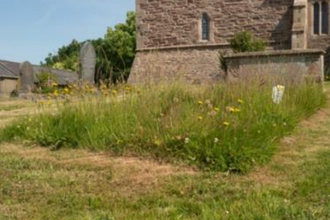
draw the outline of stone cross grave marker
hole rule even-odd
[[[80,79],[82,79],[82,80],[90,83],[93,84],[95,83],[95,73],[96,57],[96,53],[94,47],[91,42],[86,42],[83,46],[80,51],[80,58],[81,68]]]

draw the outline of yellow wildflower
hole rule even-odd
[[[156,146],[160,146],[162,143],[162,141],[158,139],[156,139],[154,143],[155,143]]]
[[[244,101],[242,99],[238,99],[237,102],[240,104],[244,104]]]
[[[202,121],[203,119],[202,115],[201,117],[200,115],[198,118],[199,121]]]
[[[216,112],[219,112],[220,109],[218,108],[214,108],[215,113]]]
[[[235,112],[235,108],[233,107],[227,107],[227,111],[231,113],[234,113]]]
[[[57,87],[59,85],[55,82],[53,82],[52,85],[52,87]]]
[[[203,105],[203,101],[198,101],[199,106],[200,105]]]
[[[112,90],[112,94],[115,95],[117,95],[117,91],[116,90]]]
[[[58,91],[59,90],[55,90],[53,93],[54,97],[58,97],[59,96]]]
[[[224,124],[223,125],[227,127],[231,124],[230,123],[226,121],[222,123]]]
[[[65,94],[67,94],[71,91],[67,88],[66,88],[63,90]]]

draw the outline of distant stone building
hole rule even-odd
[[[314,49],[328,50],[330,43],[329,0],[136,0],[137,22],[137,55],[131,73],[130,82],[141,82],[150,78],[183,77],[187,80],[198,83],[221,80],[224,76],[219,67],[219,50],[229,50],[229,41],[235,34],[244,30],[252,32],[255,36],[263,38],[272,50],[284,50],[291,49],[295,50]]]
[[[12,93],[18,89],[20,77],[20,63],[8,61],[0,60],[0,97],[9,97]],[[69,85],[71,83],[75,82],[79,80],[79,75],[76,73],[67,71],[33,65],[34,82],[37,84],[38,82],[37,75],[41,73],[48,73],[53,75],[57,77],[58,83],[61,86]]]

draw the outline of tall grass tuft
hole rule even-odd
[[[258,164],[263,164],[270,160],[276,149],[276,142],[293,129],[300,120],[312,114],[325,103],[325,97],[321,86],[315,84],[293,85],[287,87],[283,101],[279,104],[274,104],[272,100],[272,86],[262,85],[255,85],[233,84],[210,86],[195,86],[178,83],[171,85],[146,86],[134,89],[128,94],[114,95],[109,103],[109,98],[91,97],[77,104],[59,105],[58,113],[50,114],[45,112],[32,118],[21,119],[0,131],[0,137],[2,141],[28,140],[44,146],[82,148],[97,150],[107,150],[118,155],[134,155],[151,157],[172,162],[178,161],[199,166],[203,170],[246,172]]]

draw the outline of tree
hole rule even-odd
[[[104,39],[104,46],[106,50],[107,56],[111,62],[111,66],[113,71],[114,77],[118,80],[127,80],[132,65],[135,57],[136,45],[136,34],[135,13],[133,12],[127,12],[127,19],[125,24],[120,24],[116,25],[114,29],[112,28],[108,28],[107,32]]]
[[[96,65],[96,81],[100,80],[107,81],[111,83],[122,82],[127,80],[134,60],[136,48],[136,35],[135,12],[128,12],[126,22],[118,24],[113,28],[108,28],[104,38],[102,38],[91,40],[95,48],[97,56]],[[49,54],[44,63],[42,61],[41,65],[62,69],[70,70],[78,72],[79,70],[79,52],[82,46],[86,42],[80,42],[73,40],[69,45],[61,47],[56,54]]]
[[[69,45],[61,47],[58,51],[57,54],[54,55],[50,53],[46,59],[45,57],[45,63],[42,62],[41,65],[59,69],[64,69],[74,71],[78,71],[79,69],[79,52],[81,47],[81,43],[80,43],[76,40],[72,40],[72,41]]]

